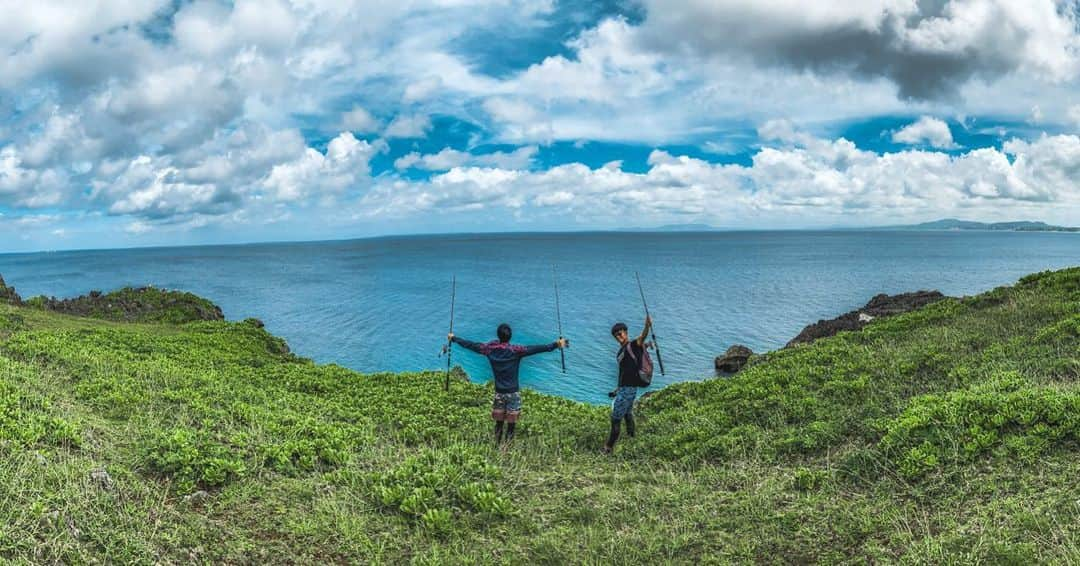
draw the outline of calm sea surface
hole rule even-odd
[[[760,352],[780,347],[806,324],[857,308],[875,294],[935,288],[949,295],[973,294],[1013,282],[1030,272],[1080,265],[1080,233],[787,231],[777,232],[518,234],[388,238],[333,242],[14,254],[0,254],[0,274],[25,297],[41,294],[65,297],[126,286],[152,285],[192,291],[221,305],[228,319],[261,318],[272,333],[284,337],[297,354],[363,371],[401,371],[446,367],[438,354],[449,324],[451,275],[457,275],[456,334],[478,341],[492,339],[498,322],[511,323],[516,343],[551,342],[557,335],[551,265],[557,264],[564,334],[573,341],[561,373],[558,353],[536,355],[523,363],[523,386],[588,402],[603,402],[614,381],[614,342],[608,331],[615,321],[625,321],[635,333],[644,315],[633,273],[639,270],[652,313],[668,376],[654,378],[654,386],[712,376],[713,358],[736,342]],[[476,355],[455,347],[454,359],[478,382],[490,379],[490,368]]]

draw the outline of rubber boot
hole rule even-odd
[[[495,421],[495,443],[496,447],[500,446],[502,442],[504,421]]]
[[[612,452],[620,434],[620,430],[621,420],[612,420],[609,436],[604,446],[603,451],[605,453],[610,453]]]
[[[513,439],[516,425],[516,422],[508,422],[507,425],[506,436],[505,440],[506,444],[510,444]]]
[[[632,438],[636,436],[636,427],[633,415],[628,413],[625,417],[626,431],[628,436]]]

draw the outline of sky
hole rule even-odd
[[[954,217],[980,221],[1033,220],[1080,226],[1080,2],[1073,0],[859,0],[808,3],[800,0],[290,0],[0,1],[0,252],[81,248],[331,239],[415,233],[621,229],[695,223],[734,229],[791,229],[891,225]]]

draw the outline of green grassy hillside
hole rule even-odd
[[[1079,563],[1080,547],[1080,268],[1025,277],[1019,284],[963,300],[949,300],[802,347],[770,353],[732,379],[674,385],[647,397],[638,407],[639,437],[622,441],[613,457],[598,453],[607,429],[607,409],[527,392],[518,438],[506,454],[490,448],[490,390],[455,377],[449,394],[442,392],[442,373],[364,374],[299,358],[255,322],[198,321],[181,324],[121,322],[68,316],[29,305],[0,305],[0,559],[22,562],[152,562],[595,563],[734,562]]]

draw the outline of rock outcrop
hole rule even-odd
[[[842,331],[851,331],[858,330],[876,318],[891,316],[915,310],[929,304],[948,298],[940,292],[922,290],[914,292],[892,295],[880,294],[875,296],[861,309],[849,312],[830,320],[822,320],[807,326],[794,338],[784,346],[788,347],[810,343],[818,339],[834,335]]]
[[[2,276],[0,276],[0,303],[7,303],[17,305],[22,304],[21,297],[16,292],[15,288],[7,286]]]
[[[715,368],[717,372],[730,374],[735,373],[742,369],[753,354],[751,349],[742,345],[733,345],[721,356],[715,357]]]
[[[93,290],[87,295],[67,299],[39,296],[24,301],[28,305],[66,314],[128,322],[147,322],[179,324],[196,321],[224,321],[223,311],[218,306],[207,300],[190,293],[147,287],[135,288],[127,287],[108,293]]]

